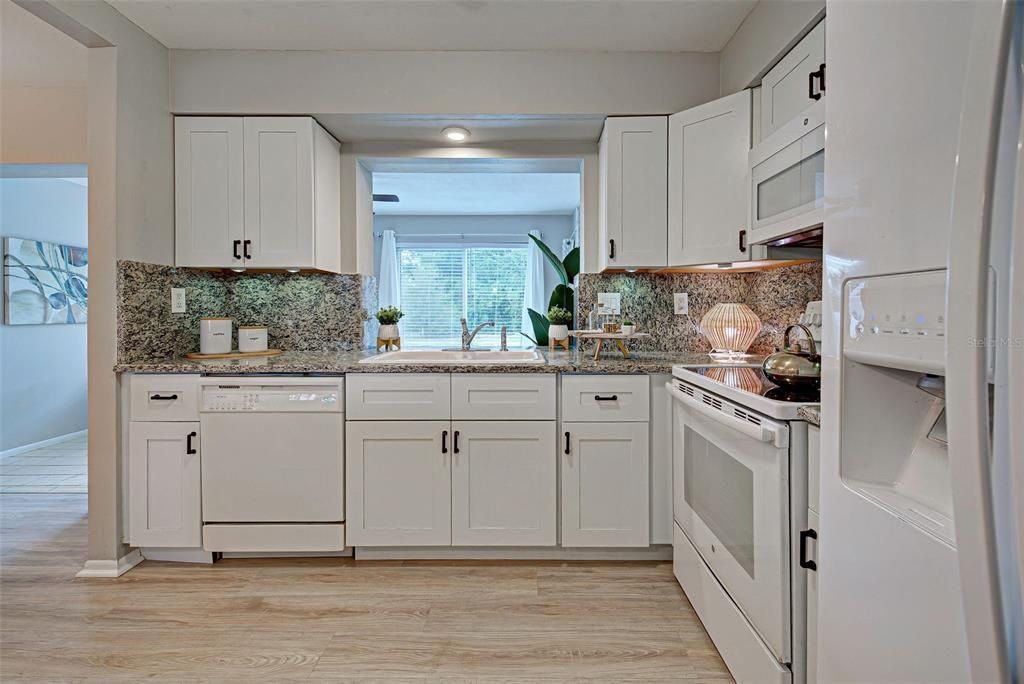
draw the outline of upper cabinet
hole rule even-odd
[[[610,117],[606,120],[599,147],[600,193],[599,231],[601,236],[600,253],[601,270],[631,268],[658,268],[667,266],[667,116],[645,117]]]
[[[759,140],[763,140],[816,102],[824,98],[826,82],[825,73],[825,22],[823,19],[763,77],[761,84],[760,123]]]
[[[751,116],[751,95],[749,89],[673,115],[669,119],[668,212],[668,265],[675,266],[747,260],[746,229],[749,218],[747,177]]]
[[[175,121],[176,205],[176,262],[177,266],[247,268],[304,268],[340,272],[340,145],[310,117],[177,117]]]

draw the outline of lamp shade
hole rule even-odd
[[[755,340],[761,329],[761,321],[749,307],[741,303],[718,303],[700,321],[700,329],[713,348],[713,354],[744,354]]]

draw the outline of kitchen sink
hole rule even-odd
[[[463,364],[467,365],[480,364],[489,365],[512,364],[544,364],[544,359],[540,352],[535,350],[493,351],[406,350],[399,350],[361,359],[360,364],[416,364],[420,365],[441,364]]]

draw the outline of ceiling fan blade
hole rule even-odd
[[[372,198],[374,202],[389,202],[396,203],[400,201],[399,197],[394,194],[373,194]]]

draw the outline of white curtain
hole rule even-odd
[[[522,332],[533,338],[534,334],[533,327],[527,309],[532,309],[544,315],[547,313],[547,295],[545,291],[544,280],[546,264],[544,256],[533,240],[528,240],[527,271],[525,284],[524,305],[522,316]],[[530,234],[540,239],[541,233],[536,230],[531,230]]]
[[[392,306],[400,307],[400,280],[398,256],[396,245],[395,234],[394,230],[383,230],[382,235],[382,242],[380,262],[378,304],[381,309]]]

